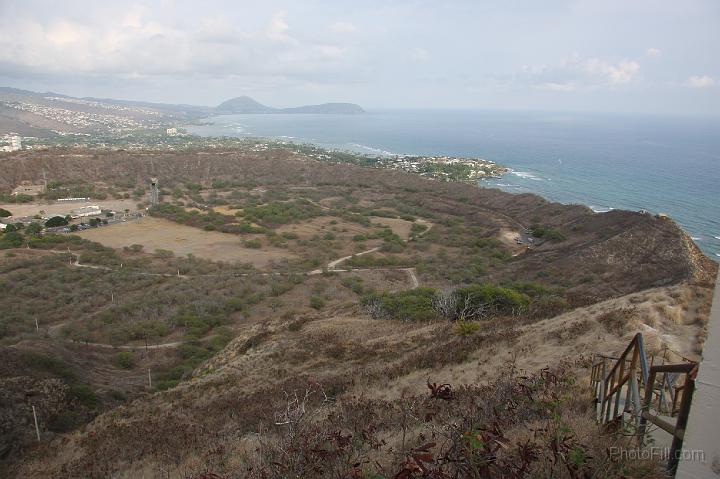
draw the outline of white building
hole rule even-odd
[[[86,206],[76,209],[71,212],[71,216],[75,218],[94,216],[100,215],[102,212],[100,207],[96,205],[89,205],[91,206]]]
[[[172,136],[174,136],[178,134],[178,132],[177,128],[173,128],[167,128],[166,131],[167,135]]]
[[[0,151],[5,152],[11,152],[18,151],[22,149],[22,138],[17,135],[4,135],[0,141],[1,142],[6,142],[7,144],[3,146],[0,146]]]

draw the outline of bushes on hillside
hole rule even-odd
[[[135,361],[133,353],[129,351],[123,351],[115,354],[114,358],[114,362],[117,367],[124,369],[131,369],[134,367]]]
[[[432,288],[420,288],[392,293],[369,293],[362,298],[361,303],[374,318],[395,319],[406,321],[421,321],[439,318],[462,322],[481,320],[495,316],[515,316],[528,313],[533,315],[556,314],[567,306],[559,292],[547,289],[534,283],[522,283],[499,286],[485,283],[483,284],[472,284],[464,287],[439,291]]]
[[[21,247],[24,241],[22,234],[16,231],[10,231],[3,233],[0,237],[0,249],[5,249],[16,248]]]
[[[431,288],[415,288],[415,289],[392,293],[372,293],[366,296],[362,299],[362,303],[374,318],[385,318],[398,319],[404,321],[424,321],[433,319],[437,317],[438,313],[434,307],[433,302],[434,298],[437,293],[435,289]]]
[[[490,315],[504,314],[515,315],[527,308],[530,302],[529,296],[512,288],[499,287],[489,284],[475,284],[454,290],[450,294],[454,296],[454,308],[451,312],[451,319],[467,320],[472,319],[481,319]]]
[[[322,209],[305,200],[296,200],[285,202],[277,201],[260,206],[247,206],[237,214],[243,216],[247,222],[260,224],[266,226],[275,226],[302,220],[310,219],[322,215]]]
[[[562,241],[566,239],[566,236],[561,232],[555,229],[548,226],[537,225],[533,225],[530,229],[531,233],[534,237],[544,239],[550,241]]]

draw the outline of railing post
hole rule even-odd
[[[600,408],[599,415],[596,411],[596,416],[601,424],[603,422],[604,412],[604,406],[606,397],[607,389],[607,367],[606,358],[603,358],[602,367],[601,371],[602,377],[600,384],[600,402],[599,404]]]
[[[688,420],[692,398],[694,391],[694,381],[689,373],[687,374],[680,407],[680,411],[677,420],[673,440],[670,451],[670,455],[667,468],[669,473],[674,476],[676,471],[682,450],[684,435]]]
[[[620,399],[621,399],[622,387],[621,383],[623,379],[625,371],[625,356],[623,355],[620,360],[621,362],[619,369],[618,379],[617,384],[617,390],[615,393],[615,400],[613,410],[613,416],[612,420],[614,421],[618,416]]]
[[[645,388],[645,392],[643,400],[643,405],[641,411],[641,417],[638,429],[638,443],[639,447],[642,447],[644,443],[644,437],[646,429],[647,421],[644,414],[649,414],[650,405],[651,405],[655,379],[656,377],[656,372],[651,369],[649,375]]]
[[[611,408],[612,404],[610,403],[611,397],[606,396],[605,401],[607,405],[607,408],[604,415],[604,419],[603,423],[606,423],[610,421]],[[605,394],[610,394],[615,384],[615,378],[616,370],[613,370],[610,375],[609,381],[610,381],[609,385],[606,389]]]
[[[633,374],[631,381],[632,381],[630,386],[632,391],[632,397],[633,411],[635,427],[639,427],[641,416],[641,405],[639,391],[639,387],[637,375]]]

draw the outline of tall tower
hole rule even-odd
[[[150,206],[153,207],[158,205],[159,201],[158,178],[151,178],[150,193]]]
[[[11,151],[18,151],[22,149],[22,140],[20,136],[15,135],[10,137],[10,145]]]

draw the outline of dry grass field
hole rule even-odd
[[[134,244],[141,244],[148,253],[158,249],[172,250],[177,256],[194,255],[208,260],[241,263],[250,263],[259,268],[265,268],[270,261],[294,257],[291,253],[284,250],[271,248],[255,249],[243,247],[240,238],[234,235],[212,231],[206,231],[153,217],[146,217],[141,220],[78,232],[79,236],[115,248],[120,248]]]

